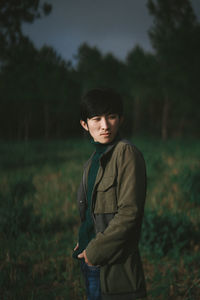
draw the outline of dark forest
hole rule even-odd
[[[200,93],[199,77],[200,61],[200,25],[188,0],[180,1],[155,1],[149,0],[147,4],[149,13],[153,16],[154,22],[148,33],[153,49],[152,53],[143,50],[140,45],[136,45],[127,55],[125,61],[120,61],[111,53],[104,54],[96,47],[91,47],[85,43],[80,45],[77,51],[74,64],[61,58],[52,47],[46,45],[37,50],[30,39],[22,34],[21,27],[22,22],[32,22],[39,17],[47,17],[53,7],[46,3],[41,7],[38,1],[5,1],[0,2],[0,138],[4,140],[57,139],[79,135],[79,103],[82,95],[86,90],[96,87],[112,87],[122,94],[124,100],[126,121],[123,129],[126,135],[144,135],[160,137],[165,140],[171,137],[198,136],[199,111],[200,105],[199,97]]]

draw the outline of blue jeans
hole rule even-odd
[[[85,280],[87,296],[87,300],[101,300],[100,280],[100,267],[94,266],[89,266],[83,261],[81,261],[81,269]]]

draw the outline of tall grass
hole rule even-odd
[[[25,143],[0,143],[0,233],[0,299],[17,300],[42,299],[85,299],[84,288],[81,277],[78,262],[72,259],[72,250],[76,242],[79,223],[79,217],[76,204],[76,193],[81,176],[83,164],[93,150],[92,146],[85,140],[71,139],[67,141],[57,141],[51,142],[37,141]],[[140,246],[142,254],[149,295],[149,299],[183,299],[191,300],[198,299],[200,291],[199,217],[200,213],[199,202],[199,189],[200,143],[194,140],[182,141],[170,141],[163,143],[159,140],[139,138],[131,140],[143,151],[147,166],[148,189],[143,228],[143,233]]]

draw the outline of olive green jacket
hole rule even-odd
[[[103,300],[118,299],[128,300],[142,298],[146,296],[145,282],[142,265],[138,248],[138,244],[140,237],[141,227],[144,210],[145,197],[146,193],[146,176],[145,163],[142,155],[138,149],[125,140],[120,140],[109,146],[100,159],[100,164],[92,195],[92,208],[91,212],[93,216],[96,233],[96,237],[90,241],[86,249],[86,254],[90,262],[94,265],[100,265],[100,274],[102,297]],[[86,194],[88,173],[91,162],[91,157],[84,167],[83,179],[78,192],[78,201],[81,219],[83,222],[87,203]]]

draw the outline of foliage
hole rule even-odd
[[[23,38],[18,46],[14,48],[10,54],[10,61],[2,68],[3,74],[1,79],[0,90],[3,95],[1,102],[1,138],[9,138],[14,137],[20,139],[27,139],[30,137],[37,137],[44,136],[46,139],[53,135],[59,137],[60,131],[73,134],[79,126],[78,114],[71,120],[72,111],[76,112],[77,102],[80,97],[79,90],[79,86],[75,79],[72,79],[73,73],[70,68],[52,48],[46,46],[37,51],[31,42],[27,38]],[[3,116],[7,115],[11,116],[9,120]]]
[[[152,126],[153,125],[153,131],[159,134],[160,126],[160,119],[158,111],[159,111],[161,105],[159,100],[161,96],[161,93],[159,83],[159,72],[160,74],[159,65],[156,56],[150,53],[146,52],[138,45],[134,49],[129,52],[126,59],[126,81],[127,89],[131,98],[131,108],[132,114],[129,116],[133,119],[132,122],[133,132],[139,134],[146,128],[150,131],[152,130]],[[152,115],[156,115],[158,116],[152,125],[151,120]]]
[[[189,250],[196,244],[198,244],[198,237],[200,228],[196,229],[192,222],[190,221],[188,217],[183,214],[171,214],[168,212],[162,215],[158,215],[158,212],[154,211],[146,211],[143,224],[141,244],[144,249],[150,253],[158,257],[161,257],[169,254],[174,255],[177,253],[179,255],[184,251]]]
[[[20,43],[10,51],[9,62],[2,66],[0,74],[0,93],[1,97],[0,108],[0,138],[9,139],[27,140],[31,138],[60,138],[79,134],[79,104],[81,95],[86,89],[97,86],[110,86],[114,88],[124,96],[125,116],[123,131],[127,134],[136,133],[134,134],[146,133],[160,136],[163,126],[163,100],[162,89],[160,83],[160,66],[155,55],[147,53],[138,47],[129,53],[125,65],[110,54],[103,56],[98,49],[94,49],[85,44],[80,48],[76,68],[72,67],[70,63],[63,60],[52,47],[45,46],[38,50],[34,46],[27,38],[21,38]],[[198,115],[198,86],[196,76],[192,82],[196,82],[194,88],[190,87],[192,98],[182,89],[176,89],[179,93],[170,98],[176,97],[173,110],[170,114],[170,124],[169,128],[170,135],[198,135],[197,125]],[[180,96],[183,91],[184,97]]]
[[[51,6],[38,0],[32,1],[19,1],[1,1],[0,8],[0,100],[0,137],[4,139],[26,140],[34,138],[61,138],[74,135],[79,135],[79,104],[81,96],[88,89],[98,87],[112,87],[123,95],[125,107],[125,120],[123,129],[126,134],[148,134],[152,136],[160,136],[164,139],[180,136],[199,136],[198,121],[200,87],[199,82],[200,58],[199,60],[200,44],[199,40],[200,24],[195,15],[189,0],[179,1],[148,0],[147,5],[149,12],[153,17],[153,24],[149,31],[150,40],[154,48],[154,52],[149,53],[137,45],[128,53],[125,62],[119,60],[110,53],[104,54],[96,47],[91,47],[86,43],[80,44],[75,57],[74,64],[61,58],[51,46],[44,46],[40,49],[36,49],[32,42],[21,33],[21,22],[33,22],[36,18],[51,12]]]
[[[92,88],[99,87],[109,87],[122,91],[123,85],[124,65],[110,53],[103,55],[97,47],[91,47],[86,43],[82,43],[78,49],[76,57],[77,64],[76,65],[76,69],[78,77],[81,83],[81,89],[82,93],[87,90]]]
[[[184,199],[185,201],[195,205],[198,206],[200,205],[200,184],[199,186],[200,178],[200,171],[198,167],[196,165],[196,167],[192,169],[187,167],[185,167],[181,170],[182,176],[173,175],[173,180],[179,184],[180,185],[184,195]]]
[[[24,0],[15,1],[11,0],[12,1],[1,0],[0,5],[0,29],[1,37],[0,41],[2,46],[6,48],[11,44],[17,43],[18,39],[22,36],[21,27],[22,22],[27,22],[32,23],[36,17],[37,18],[41,17],[41,14],[48,15],[51,11],[52,6],[45,2],[40,6],[40,0],[28,0],[24,1]],[[1,47],[1,51],[3,50]]]
[[[159,83],[162,93],[161,101],[163,101],[162,122],[162,136],[166,139],[172,129],[176,127],[175,131],[179,132],[183,127],[188,114],[192,113],[195,107],[197,108],[196,98],[198,97],[199,85],[196,81],[196,77],[199,73],[196,68],[199,63],[199,59],[196,51],[200,52],[200,45],[198,37],[198,33],[200,27],[189,0],[168,0],[164,1],[160,0],[148,0],[147,4],[149,12],[153,17],[154,21],[149,31],[149,36],[160,66],[159,79]],[[192,94],[194,97],[192,101],[188,101]],[[195,93],[190,92],[193,90]],[[194,56],[196,57],[194,61]]]
[[[2,233],[6,235],[9,238],[15,238],[23,233],[33,233],[39,231],[40,217],[34,214],[33,205],[32,203],[25,203],[26,197],[32,195],[36,191],[30,179],[25,181],[20,181],[12,186],[9,191],[8,195],[1,195],[0,200],[1,200],[0,209],[0,226]]]

